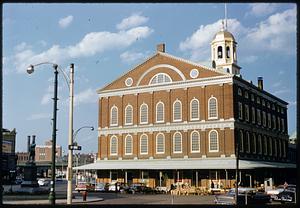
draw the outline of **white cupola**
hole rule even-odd
[[[214,37],[211,43],[211,53],[212,67],[234,75],[240,75],[240,70],[242,68],[237,65],[237,59],[236,48],[237,44],[233,35],[225,29],[224,28],[224,22],[222,28]]]

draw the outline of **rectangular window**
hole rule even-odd
[[[267,137],[264,137],[264,155],[267,155],[268,151],[268,144]]]
[[[273,129],[276,129],[276,119],[275,115],[272,116],[273,124]]]
[[[278,125],[277,124],[278,127],[279,132],[281,129],[281,121],[279,117],[277,117],[277,121]]]
[[[262,114],[263,126],[266,127],[266,112],[263,111]]]
[[[283,141],[283,157],[286,157],[286,143],[287,142]]]
[[[285,122],[283,118],[281,120],[282,127],[282,131],[285,132]]]
[[[255,113],[256,115],[255,109],[256,108],[252,107],[252,122],[254,125],[255,121]]]
[[[239,119],[242,119],[242,115],[243,111],[242,107],[242,103],[239,102],[238,105],[238,115]]]
[[[261,110],[259,109],[257,109],[257,121],[258,125],[261,125]]]
[[[248,121],[249,121],[249,106],[247,105],[245,105],[245,120]]]
[[[268,128],[271,128],[271,114],[269,112],[267,118],[268,116]]]

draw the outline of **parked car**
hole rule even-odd
[[[78,183],[75,188],[75,191],[79,191],[77,192],[84,191],[93,191],[95,190],[95,186],[92,184],[87,182],[83,182],[82,181],[78,182]]]
[[[49,180],[44,178],[42,178],[38,180],[39,187],[40,186],[48,186],[49,184]]]
[[[270,194],[271,199],[274,200],[278,200],[276,201],[280,200],[278,198],[278,194],[284,191],[285,190],[296,191],[296,185],[290,184],[291,185],[287,185],[286,188],[284,185],[280,185],[275,188],[276,189],[269,190],[266,192],[269,196]]]
[[[245,205],[247,199],[247,204],[264,204],[272,202],[270,196],[266,194],[261,192],[257,192],[256,189],[252,188],[239,188],[238,191],[238,199],[237,201],[238,205]],[[215,195],[215,199],[214,200],[215,204],[232,205],[236,204],[235,203],[235,188],[231,188],[228,193],[220,195]]]
[[[107,188],[106,183],[100,182],[98,183],[96,183],[95,187],[95,191],[102,192],[108,191],[107,190]]]
[[[282,203],[295,203],[295,191],[289,190],[288,190],[287,189],[283,191],[276,196],[276,198],[274,198],[274,201],[280,201]]]
[[[146,186],[145,184],[141,183],[137,183],[135,184],[131,184],[128,189],[128,193],[133,193],[131,194],[140,193],[154,193],[154,190],[151,188]]]

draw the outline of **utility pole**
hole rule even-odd
[[[72,145],[73,145],[73,107],[74,89],[73,90],[74,83],[74,63],[70,64],[70,84],[69,107],[69,137],[68,142],[69,146]],[[73,150],[69,148],[68,153],[68,159],[67,178],[68,181],[67,186],[67,204],[72,204],[72,186],[73,172],[72,168],[73,162]]]

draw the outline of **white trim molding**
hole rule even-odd
[[[235,120],[231,118],[232,119],[222,120],[223,121],[217,120],[203,122],[199,121],[198,122],[180,123],[167,123],[163,125],[159,124],[140,125],[135,127],[133,126],[128,126],[120,128],[121,127],[105,128],[98,128],[98,136],[104,135],[105,136],[113,134],[128,134],[146,132],[163,132],[178,131],[191,130],[200,129],[204,131],[207,129],[223,129],[227,128],[234,129],[234,124]]]
[[[158,68],[162,68],[162,67],[170,69],[174,71],[181,77],[184,82],[186,79],[183,73],[177,68],[171,65],[167,64],[159,64],[157,65],[156,65],[152,67],[145,71],[139,79],[136,85],[137,86],[141,85],[140,84],[140,83],[145,76],[152,71]]]

